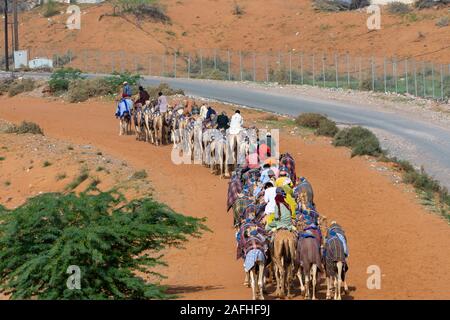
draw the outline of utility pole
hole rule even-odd
[[[18,0],[13,0],[13,14],[14,32],[14,49],[15,51],[19,50],[19,35],[18,26],[19,26],[18,19]]]
[[[5,48],[5,70],[8,71],[9,71],[9,56],[8,47],[9,43],[8,38],[8,0],[4,0],[4,28]]]

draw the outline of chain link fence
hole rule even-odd
[[[446,101],[450,96],[450,64],[441,64],[408,58],[406,59],[371,57],[357,57],[346,54],[339,54],[300,52],[288,52],[267,53],[210,49],[201,49],[190,52],[178,52],[171,54],[159,54],[149,53],[133,54],[123,51],[108,52],[97,50],[83,50],[53,51],[42,49],[28,49],[29,58],[52,58],[54,67],[72,67],[81,69],[83,72],[108,74],[129,72],[144,75],[180,78],[187,78],[238,81],[270,82],[284,84],[312,85],[321,87],[377,91],[412,95]],[[4,57],[2,57],[2,68],[4,68]]]

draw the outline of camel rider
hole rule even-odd
[[[234,115],[231,117],[230,126],[230,134],[238,134],[242,129],[243,123],[243,119],[241,115],[239,110],[236,110]]]
[[[165,117],[168,110],[168,104],[166,96],[161,92],[159,92],[158,95],[158,103],[156,109],[159,110],[159,111],[162,116],[164,122],[165,118]]]
[[[122,119],[126,117],[129,117],[131,113],[130,112],[130,103],[126,101],[128,100],[123,98],[118,104],[115,115],[116,117]]]
[[[124,80],[123,84],[122,97],[125,98],[130,98],[132,95],[132,91],[131,87],[126,80],[125,82]]]
[[[212,114],[216,115],[216,111],[210,106],[207,107],[206,120],[212,119],[211,118],[211,114]]]
[[[281,192],[280,193],[278,189],[275,197],[275,206],[274,215],[272,220],[266,224],[266,230],[270,230],[274,231],[280,229],[295,230],[292,219],[291,211],[288,203],[286,203],[285,199]]]
[[[223,111],[217,118],[217,129],[223,129],[225,130],[229,128],[229,119],[225,111]]]
[[[206,120],[207,118],[208,107],[207,107],[205,103],[203,103],[200,109],[200,115],[203,120]]]
[[[150,97],[148,92],[141,86],[139,86],[139,98],[137,99],[136,104],[141,104],[142,106],[146,104],[146,101],[150,100]]]

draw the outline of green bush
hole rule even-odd
[[[50,88],[53,92],[57,93],[68,90],[70,82],[75,80],[82,79],[81,70],[77,69],[69,68],[63,68],[57,70],[53,72],[50,78],[49,83]]]
[[[317,135],[333,137],[337,134],[339,130],[335,122],[326,118],[319,121],[319,124],[317,129],[315,133]]]
[[[378,138],[369,130],[363,127],[357,126],[358,127],[347,128],[342,130],[338,132],[334,138],[333,143],[334,146],[344,146],[352,148],[352,157],[358,155],[365,155],[378,156],[382,154],[383,152],[380,146]]]
[[[170,297],[159,283],[152,283],[138,276],[137,271],[156,278],[162,278],[161,274],[154,272],[152,268],[159,265],[165,265],[160,252],[169,247],[179,247],[187,240],[187,236],[200,236],[205,229],[204,220],[181,215],[150,198],[145,198],[127,202],[123,195],[113,192],[99,192],[95,194],[81,193],[81,195],[52,193],[44,194],[30,199],[23,205],[13,210],[2,213],[2,222],[0,226],[0,283],[2,291],[10,293],[12,299],[162,299]],[[70,265],[80,267],[80,289],[68,289],[69,275],[67,271]]]
[[[326,116],[320,114],[314,113],[302,113],[296,118],[295,122],[299,125],[305,127],[316,129],[320,127],[319,126],[320,121],[328,119],[326,117]]]
[[[449,26],[450,17],[446,16],[444,17],[439,18],[437,22],[436,21],[436,26],[441,27],[445,27]]]
[[[168,23],[170,22],[170,18],[166,13],[165,7],[160,4],[158,0],[115,0],[114,3],[121,13],[129,13],[135,15],[138,19],[142,19],[149,18],[154,21],[159,22]]]
[[[9,88],[8,93],[9,96],[11,97],[24,92],[29,92],[35,89],[35,81],[32,79],[21,79],[23,80],[18,80],[12,83]]]
[[[8,128],[7,133],[25,134],[29,133],[34,134],[38,134],[43,135],[44,133],[43,131],[37,123],[24,121],[19,125],[14,125]]]
[[[48,0],[44,5],[44,7],[43,16],[47,18],[50,17],[51,17],[59,13],[59,11],[57,7],[57,3],[53,0]]]

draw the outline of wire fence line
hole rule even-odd
[[[306,52],[284,52],[268,53],[211,49],[201,49],[191,52],[178,52],[171,54],[160,54],[148,53],[132,54],[125,51],[77,50],[60,51],[40,49],[28,49],[29,58],[52,58],[54,67],[76,67],[84,72],[101,73],[127,72],[153,76],[239,81],[272,82],[283,84],[294,84],[318,86],[323,87],[390,92],[440,100],[448,100],[450,96],[450,65],[406,58],[401,59],[394,57],[356,57],[349,54]]]

